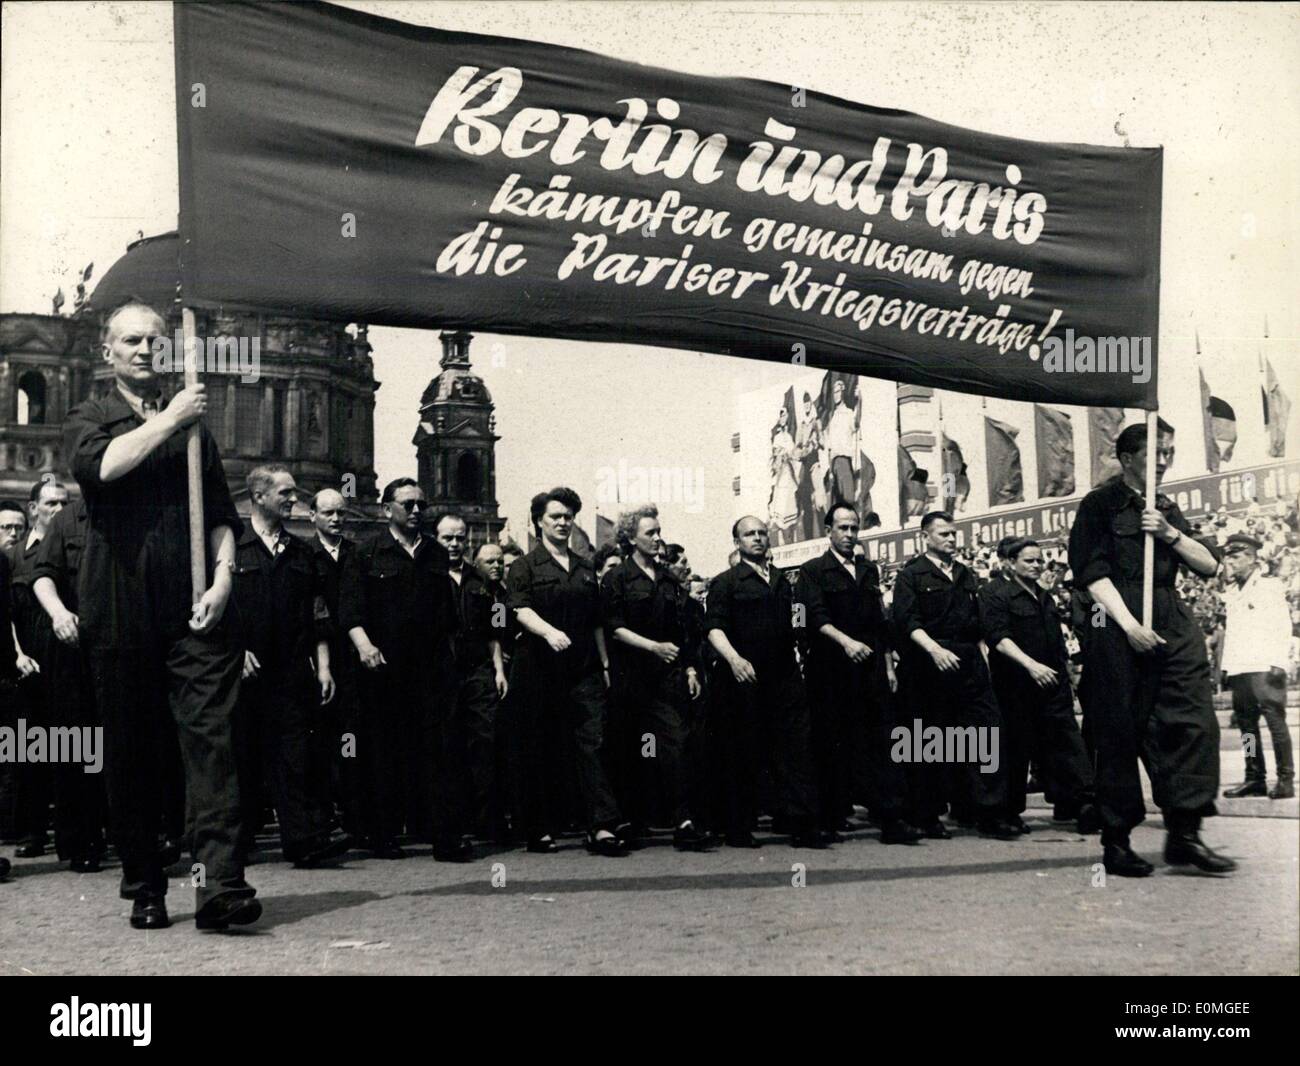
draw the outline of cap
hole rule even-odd
[[[1239,545],[1243,547],[1249,547],[1258,551],[1263,547],[1262,542],[1256,538],[1246,534],[1238,533],[1229,536],[1225,542],[1225,551],[1231,553],[1235,545]]]

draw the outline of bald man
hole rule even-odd
[[[730,847],[757,847],[752,831],[758,804],[758,779],[763,761],[771,761],[775,779],[774,817],[782,817],[792,833],[792,846],[824,848],[830,840],[816,825],[818,805],[811,758],[808,707],[795,653],[792,587],[783,574],[769,565],[767,524],[752,515],[737,520],[731,531],[740,561],[715,579],[709,591],[705,625],[708,641],[719,657],[713,671],[713,704],[725,791],[725,810],[716,814]]]
[[[338,626],[340,573],[354,558],[356,543],[344,535],[345,497],[335,489],[323,488],[311,498],[310,517],[315,534],[310,544],[317,580],[329,618],[327,636],[331,666],[336,686],[335,700],[319,709],[323,724],[312,733],[318,743],[313,758],[313,768],[327,783],[323,793],[331,797],[331,806],[337,806],[341,825],[351,836],[360,838],[365,830],[363,778],[354,744],[348,745],[348,737],[356,737],[357,693],[356,653],[346,635]]]

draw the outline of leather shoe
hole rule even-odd
[[[744,832],[746,833],[730,833],[726,835],[725,840],[726,846],[731,848],[748,849],[756,849],[761,847],[761,843],[754,837],[752,833]]]
[[[1011,821],[1004,819],[993,819],[981,821],[978,826],[978,830],[981,835],[1003,840],[1015,840],[1021,836],[1021,830]]]
[[[9,859],[0,856],[0,881],[3,881],[10,873],[12,867]]]
[[[129,924],[134,928],[143,930],[168,928],[171,924],[163,898],[159,897],[139,898],[134,901]]]
[[[292,849],[286,848],[285,857],[291,860],[295,868],[312,868],[344,854],[352,848],[352,841],[349,836],[338,832],[331,834],[324,834]]]
[[[559,847],[555,840],[549,839],[538,839],[530,840],[527,844],[526,850],[531,853],[548,854],[553,854],[559,852]]]
[[[689,822],[673,831],[673,845],[675,849],[683,851],[702,851],[712,847],[716,843],[710,834],[701,832],[693,824]]]
[[[254,922],[262,915],[262,905],[257,899],[244,895],[222,895],[208,902],[195,915],[195,926],[201,930],[223,930],[232,925],[246,925]]]
[[[46,850],[45,843],[36,841],[30,840],[15,849],[14,855],[18,858],[35,858],[43,856]]]
[[[924,838],[938,840],[948,840],[952,838],[952,834],[942,822],[936,818],[929,826],[923,828],[922,831]]]
[[[628,853],[626,843],[616,836],[599,837],[593,832],[589,832],[587,836],[586,845],[588,852],[594,855],[605,857],[625,857]]]
[[[433,851],[434,861],[463,863],[473,861],[474,853],[472,844],[467,841],[462,840],[455,843],[443,846],[434,846]]]
[[[1236,869],[1236,863],[1232,860],[1217,854],[1201,840],[1198,831],[1183,831],[1167,833],[1164,856],[1167,864],[1174,866],[1182,866],[1191,865],[1204,872],[1219,874],[1229,873]]]
[[[1296,795],[1293,782],[1288,780],[1287,781],[1279,780],[1268,793],[1269,799],[1276,800],[1294,798]]]
[[[1249,780],[1240,785],[1224,790],[1223,794],[1224,798],[1237,798],[1253,796],[1263,797],[1268,795],[1268,789],[1265,781],[1257,780]]]
[[[1153,865],[1136,854],[1127,843],[1123,844],[1106,844],[1103,849],[1103,862],[1106,872],[1116,876],[1137,878],[1149,876],[1154,870]]]
[[[1021,817],[1016,816],[1007,819],[1008,824],[1014,827],[1021,835],[1026,835],[1032,832],[1031,827],[1025,823]]]
[[[1078,805],[1065,803],[1058,803],[1054,805],[1052,817],[1053,821],[1073,821],[1079,816],[1080,812]]]
[[[920,830],[901,819],[896,819],[888,822],[882,827],[880,838],[882,844],[897,845],[915,845],[926,835]]]
[[[96,873],[101,871],[101,863],[99,855],[91,855],[87,856],[72,858],[70,861],[70,868],[72,872],[83,873]]]
[[[827,849],[834,841],[831,835],[816,829],[810,829],[804,831],[793,833],[790,839],[791,846],[795,848],[804,848],[822,850]],[[834,839],[842,839],[836,834]]]

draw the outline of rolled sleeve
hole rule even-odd
[[[32,572],[32,584],[43,577],[49,577],[60,589],[67,574],[65,524],[56,517],[39,545]]]
[[[94,401],[73,408],[65,418],[63,430],[63,453],[69,462],[72,475],[85,495],[92,495],[103,486],[100,474],[103,455],[113,438],[101,416],[102,412]]]
[[[795,601],[804,606],[807,629],[812,633],[818,633],[822,626],[832,622],[816,573],[810,569],[801,568],[798,582],[795,592]]]
[[[896,580],[893,593],[892,611],[895,630],[899,641],[904,647],[913,632],[924,627],[919,618],[916,591],[913,585],[911,576],[905,572],[901,572]]]
[[[339,626],[344,634],[348,634],[353,628],[364,627],[366,618],[365,589],[365,574],[368,568],[368,561],[364,552],[360,550],[351,553],[341,566],[339,578]]]
[[[717,578],[709,589],[705,621],[705,636],[714,629],[730,632],[731,625],[731,600],[733,584],[728,575],[724,574]]]
[[[601,611],[606,629],[611,636],[618,628],[628,628],[626,609],[626,584],[621,565],[607,576],[600,589]]]
[[[1109,537],[1108,518],[1098,497],[1088,496],[1082,501],[1070,533],[1068,548],[1068,559],[1076,587],[1084,591],[1093,583],[1101,579],[1112,577]]]
[[[979,610],[982,637],[990,650],[996,649],[998,645],[1003,639],[1011,637],[1010,620],[1006,598],[1001,589],[990,583],[982,590],[979,599]]]
[[[243,523],[236,509],[231,496],[217,445],[205,425],[201,432],[203,454],[204,510],[205,530],[209,533],[221,526],[229,527],[237,539],[243,532]]]
[[[533,572],[525,556],[516,560],[507,575],[508,606],[513,611],[534,608],[533,585]]]

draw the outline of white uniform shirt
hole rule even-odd
[[[1282,585],[1276,579],[1265,577],[1257,567],[1241,588],[1232,580],[1223,594],[1227,616],[1221,669],[1229,675],[1269,671],[1272,667],[1287,668],[1291,635],[1291,617]]]

